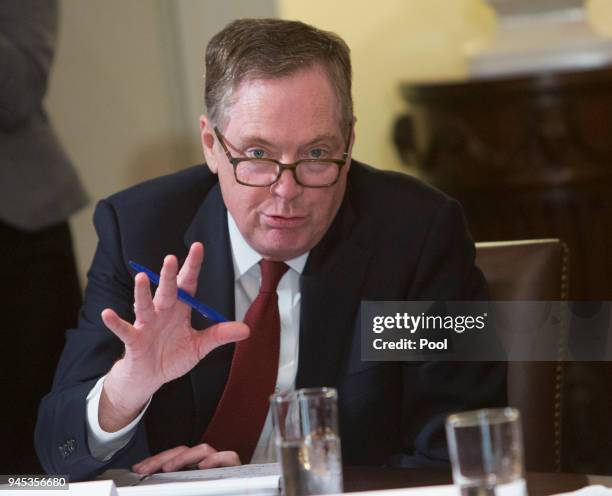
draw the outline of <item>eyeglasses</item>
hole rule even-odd
[[[223,136],[215,125],[214,131],[229,161],[233,167],[236,181],[241,185],[256,187],[265,187],[270,186],[278,181],[284,170],[290,170],[298,184],[304,187],[315,188],[321,188],[333,186],[339,180],[341,168],[347,163],[350,139],[348,139],[342,159],[301,159],[292,163],[286,164],[270,158],[234,157],[231,154]]]

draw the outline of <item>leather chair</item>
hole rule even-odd
[[[476,262],[488,281],[491,301],[523,300],[527,301],[567,299],[568,287],[569,253],[566,245],[558,239],[476,243]],[[561,425],[563,373],[563,361],[553,362],[508,362],[508,401],[510,406],[517,407],[521,413],[524,440],[526,469],[532,471],[561,471]]]

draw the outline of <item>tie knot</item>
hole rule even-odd
[[[260,263],[262,278],[260,293],[266,293],[275,292],[280,280],[289,267],[283,262],[278,262],[266,260],[261,260]]]

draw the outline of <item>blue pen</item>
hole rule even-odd
[[[228,319],[213,309],[193,297],[183,290],[179,288],[178,291],[178,299],[185,303],[205,317],[216,322],[227,322]],[[147,268],[132,261],[128,261],[128,265],[135,270],[146,274],[150,281],[157,285],[160,283],[160,276],[154,272]]]

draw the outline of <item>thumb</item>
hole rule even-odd
[[[214,325],[203,331],[198,334],[198,343],[199,359],[203,358],[214,349],[222,345],[243,340],[249,337],[250,331],[246,324],[239,322],[226,322]]]

